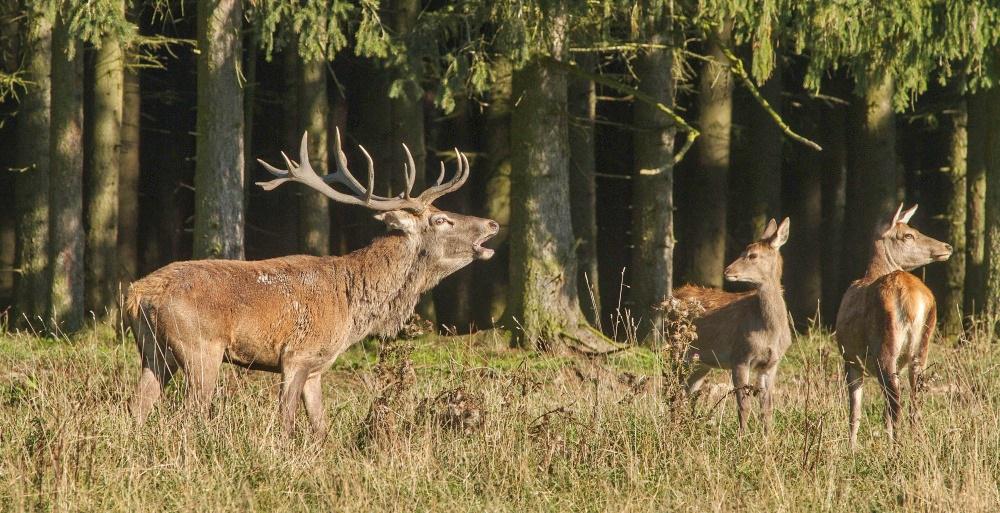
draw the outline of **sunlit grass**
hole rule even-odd
[[[882,431],[882,400],[873,380],[868,380],[859,451],[851,452],[846,443],[846,403],[839,356],[828,334],[813,331],[796,339],[779,371],[774,431],[765,435],[754,422],[747,437],[739,438],[726,373],[716,371],[694,414],[684,403],[670,400],[674,384],[662,381],[662,358],[648,349],[633,349],[598,359],[547,355],[464,338],[418,339],[409,358],[416,376],[391,403],[392,426],[360,448],[357,439],[373,401],[382,394],[387,379],[378,364],[377,343],[360,344],[343,356],[325,376],[324,389],[330,432],[322,444],[309,437],[304,414],[294,439],[283,439],[275,419],[278,376],[226,367],[211,414],[205,419],[183,406],[183,378],[175,381],[145,427],[136,427],[124,408],[137,378],[137,354],[130,340],[99,326],[74,337],[43,338],[20,334],[0,336],[0,511],[151,511],[438,510],[513,511],[528,510],[641,511],[996,511],[1000,496],[1000,346],[979,335],[959,348],[933,346],[920,424],[903,423],[899,444],[890,446]],[[442,420],[441,393],[459,388],[482,402],[459,406],[479,409],[483,425],[456,430]]]

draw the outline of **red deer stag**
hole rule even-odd
[[[864,372],[878,377],[886,400],[885,419],[888,435],[892,439],[900,411],[899,371],[909,365],[909,378],[911,389],[911,413],[915,416],[918,379],[925,365],[930,340],[934,332],[937,314],[934,296],[921,280],[908,271],[932,262],[948,260],[953,250],[950,245],[926,236],[907,224],[916,210],[916,205],[905,212],[901,204],[887,227],[880,230],[873,244],[873,254],[864,277],[853,282],[843,297],[837,316],[835,336],[845,361],[845,376],[849,397],[849,423],[851,448],[856,446],[860,418]]]
[[[697,301],[706,311],[694,321],[698,336],[688,349],[687,360],[695,363],[687,384],[687,393],[694,399],[711,368],[730,369],[737,404],[740,432],[745,430],[750,406],[748,400],[751,390],[751,373],[756,373],[765,428],[769,428],[772,417],[772,396],[777,366],[791,343],[791,332],[781,284],[783,262],[779,249],[788,241],[790,222],[786,217],[780,226],[772,218],[759,240],[750,244],[738,258],[725,269],[726,281],[746,283],[754,286],[755,291],[736,293],[687,285],[674,291],[674,297],[681,300]]]
[[[325,433],[325,417],[321,399],[321,375],[346,348],[371,334],[387,337],[395,335],[411,315],[421,294],[435,286],[439,281],[477,259],[489,259],[494,252],[482,245],[499,231],[496,221],[442,211],[431,205],[434,200],[463,186],[469,174],[468,158],[456,150],[458,169],[456,175],[444,184],[444,163],[437,183],[416,197],[410,197],[417,169],[406,147],[406,191],[394,198],[373,195],[373,162],[367,151],[368,183],[363,187],[348,170],[338,131],[335,135],[337,172],[320,178],[313,170],[308,159],[307,134],[302,137],[299,166],[282,153],[287,167],[284,171],[258,161],[279,178],[257,184],[269,191],[288,181],[300,182],[335,201],[381,211],[374,217],[387,225],[389,231],[364,248],[343,256],[319,257],[299,255],[259,261],[206,260],[173,263],[130,285],[127,306],[141,358],[141,376],[130,408],[139,422],[143,422],[173,374],[183,368],[188,385],[187,398],[198,405],[207,405],[213,396],[221,363],[226,361],[248,368],[281,373],[279,412],[284,432],[291,432],[301,397],[315,433]],[[348,194],[332,188],[333,183],[350,190]]]

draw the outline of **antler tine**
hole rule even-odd
[[[358,205],[364,205],[359,198],[336,191],[317,175],[311,166],[308,157],[308,133],[304,133],[300,147],[302,165],[295,165],[283,151],[281,154],[288,168],[284,170],[279,169],[259,159],[258,160],[268,171],[281,178],[265,182],[256,182],[259,186],[268,191],[272,190],[286,182],[291,181],[299,182],[312,188],[332,199],[339,202]]]
[[[406,144],[402,143],[403,148],[408,162],[404,166],[404,172],[406,180],[406,186],[404,196],[406,199],[410,199],[416,176],[417,168],[412,155]],[[406,170],[408,166],[409,171]]]
[[[373,159],[364,147],[360,145],[358,145],[367,161],[368,179],[368,185],[366,193],[366,203],[370,203],[373,197],[374,179]],[[378,199],[390,199],[388,198],[383,198],[379,195]]]
[[[468,177],[470,167],[466,156],[456,149],[455,150],[458,169],[451,180],[442,184],[444,173],[444,165],[442,162],[442,172],[438,179],[438,182],[435,186],[429,187],[417,198],[426,205],[431,204],[434,200],[443,195],[454,191],[463,186]]]
[[[441,185],[445,176],[446,172],[445,164],[442,160],[440,163],[440,172],[438,177],[435,183],[435,187]]]

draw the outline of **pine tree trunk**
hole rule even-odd
[[[577,245],[579,299],[585,315],[589,322],[598,323],[600,315],[597,251],[597,208],[595,175],[596,169],[594,139],[594,125],[596,114],[596,91],[593,81],[578,77],[570,77],[568,86],[570,173],[570,194],[572,225]],[[592,55],[583,55],[577,58],[577,64],[592,72],[596,61]]]
[[[747,201],[745,218],[739,220],[741,227],[733,232],[739,233],[739,246],[754,240],[763,232],[769,219],[776,218],[779,222],[785,214],[782,208],[781,196],[782,188],[782,153],[784,138],[780,128],[766,111],[755,101],[751,100],[746,139],[749,157],[738,172],[745,173],[745,201]],[[775,66],[772,76],[760,86],[760,93],[780,116],[782,112],[782,68],[780,60]]]
[[[820,168],[822,176],[822,196],[821,200],[822,218],[820,230],[822,289],[821,311],[824,323],[831,326],[835,320],[836,314],[842,295],[846,289],[845,276],[842,269],[846,191],[847,159],[846,107],[836,105],[822,110],[822,127],[819,131],[820,143],[823,149],[820,155]]]
[[[633,134],[635,172],[633,179],[631,295],[635,318],[642,320],[639,326],[640,340],[660,325],[662,311],[656,307],[670,294],[673,287],[673,255],[675,242],[673,221],[674,141],[676,129],[671,120],[657,108],[644,102],[636,102],[633,107],[633,122],[637,131]],[[660,103],[673,107],[675,99],[672,49],[650,49],[638,57],[635,66],[639,82],[639,89]],[[650,26],[651,34],[646,38],[653,44],[667,44],[666,27]]]
[[[86,309],[101,317],[114,312],[118,294],[117,242],[119,182],[123,92],[123,51],[115,36],[104,36],[100,48],[96,49],[93,62],[94,70],[92,125],[93,132],[86,136],[91,145],[91,156],[88,181],[85,264],[86,272]],[[115,7],[124,10],[124,6],[120,2]]]
[[[300,133],[304,131],[309,133],[310,162],[318,174],[323,175],[327,173],[329,162],[327,151],[328,145],[328,134],[327,119],[329,112],[327,96],[326,65],[325,61],[301,61],[299,67],[299,96],[298,94]],[[330,230],[329,201],[325,196],[313,193],[299,195],[299,247],[302,252],[313,255],[328,255],[330,247]]]
[[[731,23],[727,23],[709,42],[706,55],[711,61],[704,64],[699,78],[698,119],[701,134],[697,146],[697,168],[691,173],[691,205],[698,210],[696,214],[692,214],[686,231],[688,248],[688,270],[685,274],[686,281],[708,286],[721,287],[723,269],[725,265],[727,228],[727,197],[731,134],[733,81],[722,47],[730,44]]]
[[[49,204],[48,200],[50,173],[50,100],[52,49],[52,21],[39,9],[29,9],[24,22],[23,61],[25,65],[25,80],[31,83],[21,97],[17,119],[17,166],[20,170],[14,179],[17,245],[16,260],[19,270],[15,284],[15,310],[19,324],[27,318],[32,322],[47,315],[50,291],[48,270],[49,260]]]
[[[945,263],[945,288],[938,298],[938,317],[941,324],[941,334],[947,338],[956,337],[963,332],[963,310],[966,261],[966,200],[967,186],[966,182],[967,158],[967,106],[964,97],[960,97],[950,117],[950,147],[949,164],[945,171],[950,188],[946,191],[947,196],[945,214],[947,229],[945,240],[953,246],[954,252],[949,260]]]
[[[118,209],[118,258],[121,283],[126,284],[138,277],[139,184],[140,170],[140,151],[141,99],[139,69],[126,67],[124,74],[121,138]]]
[[[856,129],[847,181],[845,247],[844,266],[847,278],[851,280],[859,278],[868,264],[876,227],[885,222],[898,206],[898,178],[895,117],[892,107],[894,84],[892,77],[871,78],[855,110],[854,122],[858,124]]]
[[[82,223],[83,127],[83,83],[82,43],[71,41],[65,21],[59,16],[53,33],[51,131],[50,149],[51,159],[51,177],[49,193],[50,214],[49,223],[52,265],[51,300],[51,318],[62,331],[73,331],[82,326],[84,313],[84,232]],[[75,45],[75,52],[71,59],[67,51]]]
[[[195,258],[221,258],[240,259],[244,256],[243,153],[243,92],[239,80],[239,64],[242,54],[241,47],[242,9],[240,0],[198,0],[198,42],[200,53],[198,57],[197,141],[195,190],[196,198],[194,252]]]
[[[512,160],[511,187],[511,280],[505,324],[516,331],[516,339],[521,345],[552,349],[575,346],[579,349],[599,349],[603,341],[585,321],[578,302],[577,267],[569,201],[569,162],[567,104],[567,84],[565,72],[535,60],[513,71],[513,97],[518,99],[513,108],[511,126]],[[559,59],[565,52],[567,15],[558,10],[549,15],[551,55]]]
[[[510,189],[511,169],[511,135],[510,131],[512,100],[511,93],[511,66],[509,61],[501,60],[494,67],[495,79],[492,85],[486,119],[486,139],[485,143],[486,167],[489,177],[486,183],[482,215],[497,222],[501,228],[489,245],[496,250],[492,259],[479,265],[486,268],[478,274],[485,280],[486,293],[476,295],[482,302],[478,309],[477,319],[480,325],[489,326],[499,320],[506,308],[509,260]]]
[[[966,264],[964,310],[967,315],[982,313],[986,300],[985,273],[985,218],[987,185],[986,181],[987,169],[986,152],[987,134],[995,120],[989,117],[989,99],[987,94],[982,92],[967,96],[968,107],[967,124],[967,167]]]
[[[984,272],[986,296],[986,312],[993,316],[1000,315],[1000,259],[1000,188],[992,184],[1000,184],[1000,130],[994,121],[1000,118],[1000,88],[995,87],[986,92],[987,111],[989,123],[986,129],[985,154],[987,165],[986,180],[985,223],[985,265]]]

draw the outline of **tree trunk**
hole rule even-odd
[[[82,43],[71,41],[65,19],[59,16],[53,33],[51,131],[50,149],[51,157],[51,179],[49,193],[50,214],[49,223],[52,265],[51,300],[51,317],[58,328],[65,331],[73,331],[82,326],[84,312],[84,232],[82,223],[83,127],[83,82]],[[74,46],[76,50],[71,59],[67,51]]]
[[[1000,186],[993,186],[1000,183],[1000,132],[994,120],[1000,119],[1000,88],[995,87],[986,92],[988,106],[987,110],[989,123],[986,130],[985,153],[987,165],[986,179],[985,238],[985,262],[984,275],[986,287],[986,312],[993,316],[1000,315],[1000,283]]]
[[[198,38],[197,137],[195,190],[196,196],[194,251],[195,258],[220,258],[241,259],[244,255],[243,154],[243,93],[239,80],[239,61],[242,55],[241,47],[242,9],[239,0],[198,0]]]
[[[320,61],[301,61],[299,67],[299,93],[298,97],[300,130],[299,135],[304,131],[309,133],[310,161],[318,174],[325,175],[328,169],[328,127],[326,123],[329,111],[327,95],[326,62]],[[299,195],[299,220],[298,227],[300,251],[313,255],[328,255],[330,248],[330,232],[329,201],[325,196],[313,193]]]
[[[86,308],[101,317],[114,312],[118,294],[118,271],[117,260],[119,183],[123,93],[123,52],[116,36],[103,36],[100,48],[96,49],[93,62],[93,86],[92,133],[86,135],[91,147],[86,210],[87,214],[85,262],[86,276]],[[117,2],[116,9],[124,10],[123,3]]]
[[[513,97],[518,99],[513,108],[511,127],[512,159],[511,188],[511,281],[508,300],[507,325],[518,332],[515,338],[521,345],[551,349],[579,345],[587,349],[595,349],[604,341],[585,321],[578,302],[577,268],[569,200],[569,162],[566,77],[563,71],[535,59],[513,72]],[[560,58],[565,52],[567,16],[564,11],[557,10],[549,15],[551,54],[555,58]]]
[[[118,211],[118,258],[121,283],[126,284],[138,277],[139,185],[140,171],[140,151],[141,99],[139,69],[126,67],[124,74],[120,161]]]
[[[784,138],[782,131],[767,112],[755,101],[751,99],[746,139],[748,157],[744,165],[737,172],[744,174],[746,210],[743,218],[738,220],[740,224],[739,229],[732,230],[739,236],[738,244],[739,248],[753,240],[762,233],[769,219],[776,218],[779,222],[783,216],[781,197],[782,189],[782,153]],[[780,116],[782,112],[782,66],[779,58],[774,68],[773,75],[760,86],[760,93]]]
[[[876,227],[885,222],[898,206],[898,178],[895,117],[892,107],[894,84],[892,77],[871,77],[863,95],[856,106],[854,122],[858,124],[852,144],[854,148],[847,180],[845,247],[844,265],[847,279],[853,280],[859,278],[868,264]]]
[[[485,188],[482,215],[495,221],[501,226],[500,231],[489,245],[496,250],[494,257],[489,261],[481,263],[480,267],[486,267],[478,275],[484,280],[486,293],[475,295],[482,300],[477,316],[480,325],[486,326],[494,324],[503,314],[506,308],[509,260],[510,197],[511,163],[511,135],[510,131],[512,100],[511,66],[509,61],[501,60],[494,67],[495,80],[492,85],[486,117],[486,139],[485,143],[486,165],[489,175]]]
[[[825,324],[830,325],[834,322],[841,297],[846,289],[845,276],[842,267],[844,232],[847,166],[847,139],[846,125],[847,109],[839,104],[823,109],[821,114],[823,125],[819,131],[820,143],[823,149],[820,155],[820,168],[822,176],[822,196],[821,200],[822,218],[820,229],[822,298],[821,302],[822,314]]]
[[[579,296],[584,313],[589,322],[598,324],[600,316],[597,246],[597,208],[595,175],[596,169],[594,139],[594,125],[596,114],[596,91],[593,81],[578,77],[570,77],[568,87],[569,127],[568,131],[570,158],[570,194],[572,225],[576,243],[576,255],[578,259],[578,279]],[[592,55],[585,54],[577,58],[577,64],[591,72],[597,62]]]
[[[19,270],[15,284],[15,310],[19,322],[28,319],[32,321],[46,317],[50,293],[48,269],[49,261],[49,204],[48,200],[50,173],[50,100],[52,49],[52,23],[40,9],[29,9],[24,24],[23,61],[25,65],[25,80],[31,83],[22,96],[17,121],[17,166],[20,170],[14,179],[17,244],[16,259]]]
[[[966,264],[964,310],[967,315],[982,313],[986,300],[985,273],[985,242],[986,178],[987,172],[986,147],[988,132],[995,120],[989,116],[990,110],[988,94],[981,92],[967,96],[967,137],[967,167]]]
[[[944,293],[938,297],[938,315],[943,336],[949,338],[956,337],[963,332],[963,310],[966,263],[966,200],[967,186],[966,182],[967,156],[967,106],[964,97],[960,96],[953,112],[950,116],[950,145],[949,164],[945,170],[948,185],[945,213],[947,228],[945,240],[953,246],[954,252],[949,260],[944,264],[945,282]]]
[[[698,120],[701,135],[698,142],[697,169],[692,172],[690,206],[697,209],[697,213],[690,216],[686,232],[688,260],[688,271],[684,274],[687,281],[707,286],[722,287],[722,271],[725,265],[727,201],[731,132],[733,83],[727,60],[722,51],[722,47],[730,45],[731,23],[727,23],[710,39],[706,54],[710,61],[703,66],[699,79]]]
[[[637,130],[633,136],[636,173],[633,175],[631,296],[635,317],[640,320],[639,329],[640,340],[660,326],[662,310],[656,308],[670,293],[673,287],[673,254],[675,242],[673,220],[673,175],[674,141],[676,129],[672,121],[656,107],[644,102],[636,102],[633,107],[633,122]],[[639,79],[639,89],[657,101],[671,107],[675,105],[672,49],[650,49],[638,57],[635,70]],[[647,38],[652,44],[668,44],[666,28],[657,23],[649,28],[651,33]]]

